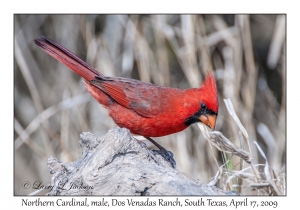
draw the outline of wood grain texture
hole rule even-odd
[[[234,192],[226,192],[214,186],[210,186],[198,180],[194,179],[172,167],[171,163],[160,155],[157,151],[148,149],[145,144],[134,139],[128,130],[124,128],[116,128],[110,130],[103,139],[99,139],[90,133],[84,133],[80,135],[80,144],[82,148],[82,159],[69,163],[63,163],[53,157],[49,158],[48,165],[52,177],[51,182],[53,189],[48,195],[238,195]],[[83,186],[92,186],[93,189],[81,188],[83,189],[70,189],[70,185],[75,184]],[[172,155],[172,152],[167,152]]]

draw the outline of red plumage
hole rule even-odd
[[[47,53],[67,66],[83,78],[87,89],[99,103],[109,110],[109,115],[115,121],[118,126],[128,128],[132,133],[148,137],[156,137],[163,136],[178,132],[183,130],[193,123],[201,121],[214,130],[215,122],[218,111],[218,101],[216,85],[214,78],[211,74],[207,75],[206,79],[199,88],[195,88],[183,90],[175,88],[165,87],[128,78],[112,77],[106,77],[65,48],[52,40],[44,37],[44,38],[35,39],[35,43],[43,49]]]

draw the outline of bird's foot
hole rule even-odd
[[[154,154],[154,155],[158,154],[162,156],[166,161],[170,163],[173,168],[176,168],[176,163],[173,157],[173,153],[172,152],[167,150],[164,148],[163,148],[159,150],[152,150]]]
[[[159,144],[152,139],[153,138],[145,137],[147,139],[152,142],[155,146],[159,148],[159,150],[152,150],[153,154],[156,155],[158,154],[159,155],[164,158],[164,160],[170,163],[172,167],[172,168],[176,168],[176,163],[173,157],[173,153],[172,152],[167,150]],[[136,141],[144,148],[148,148],[145,142],[139,140],[135,138]]]
[[[173,168],[176,168],[176,163],[173,157],[173,153],[172,152],[167,150],[159,144],[153,140],[153,139],[149,137],[144,137],[147,139],[152,142],[155,146],[159,148],[159,150],[151,150],[155,153],[153,154],[160,154],[164,159],[170,163]]]

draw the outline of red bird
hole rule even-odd
[[[40,47],[47,53],[65,65],[84,78],[84,82],[87,89],[98,102],[108,109],[109,115],[115,122],[119,126],[129,129],[133,134],[137,134],[145,137],[150,140],[150,137],[159,137],[182,131],[190,125],[197,122],[201,122],[214,130],[218,111],[218,99],[216,85],[214,78],[211,73],[208,75],[200,88],[184,89],[186,90],[161,86],[132,79],[119,77],[107,77],[100,73],[67,49],[49,38],[44,37],[33,40]]]

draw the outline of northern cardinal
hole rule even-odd
[[[158,137],[167,135],[182,131],[190,125],[197,122],[202,122],[210,128],[214,130],[218,111],[218,99],[216,85],[213,75],[208,73],[200,88],[182,89],[173,88],[161,86],[132,79],[119,77],[107,77],[100,73],[67,49],[49,38],[44,37],[35,39],[35,43],[47,53],[59,61],[67,66],[82,77],[87,89],[98,102],[108,109],[109,115],[119,127],[123,127],[129,129],[133,134],[137,134],[145,137],[151,141],[151,137]]]

